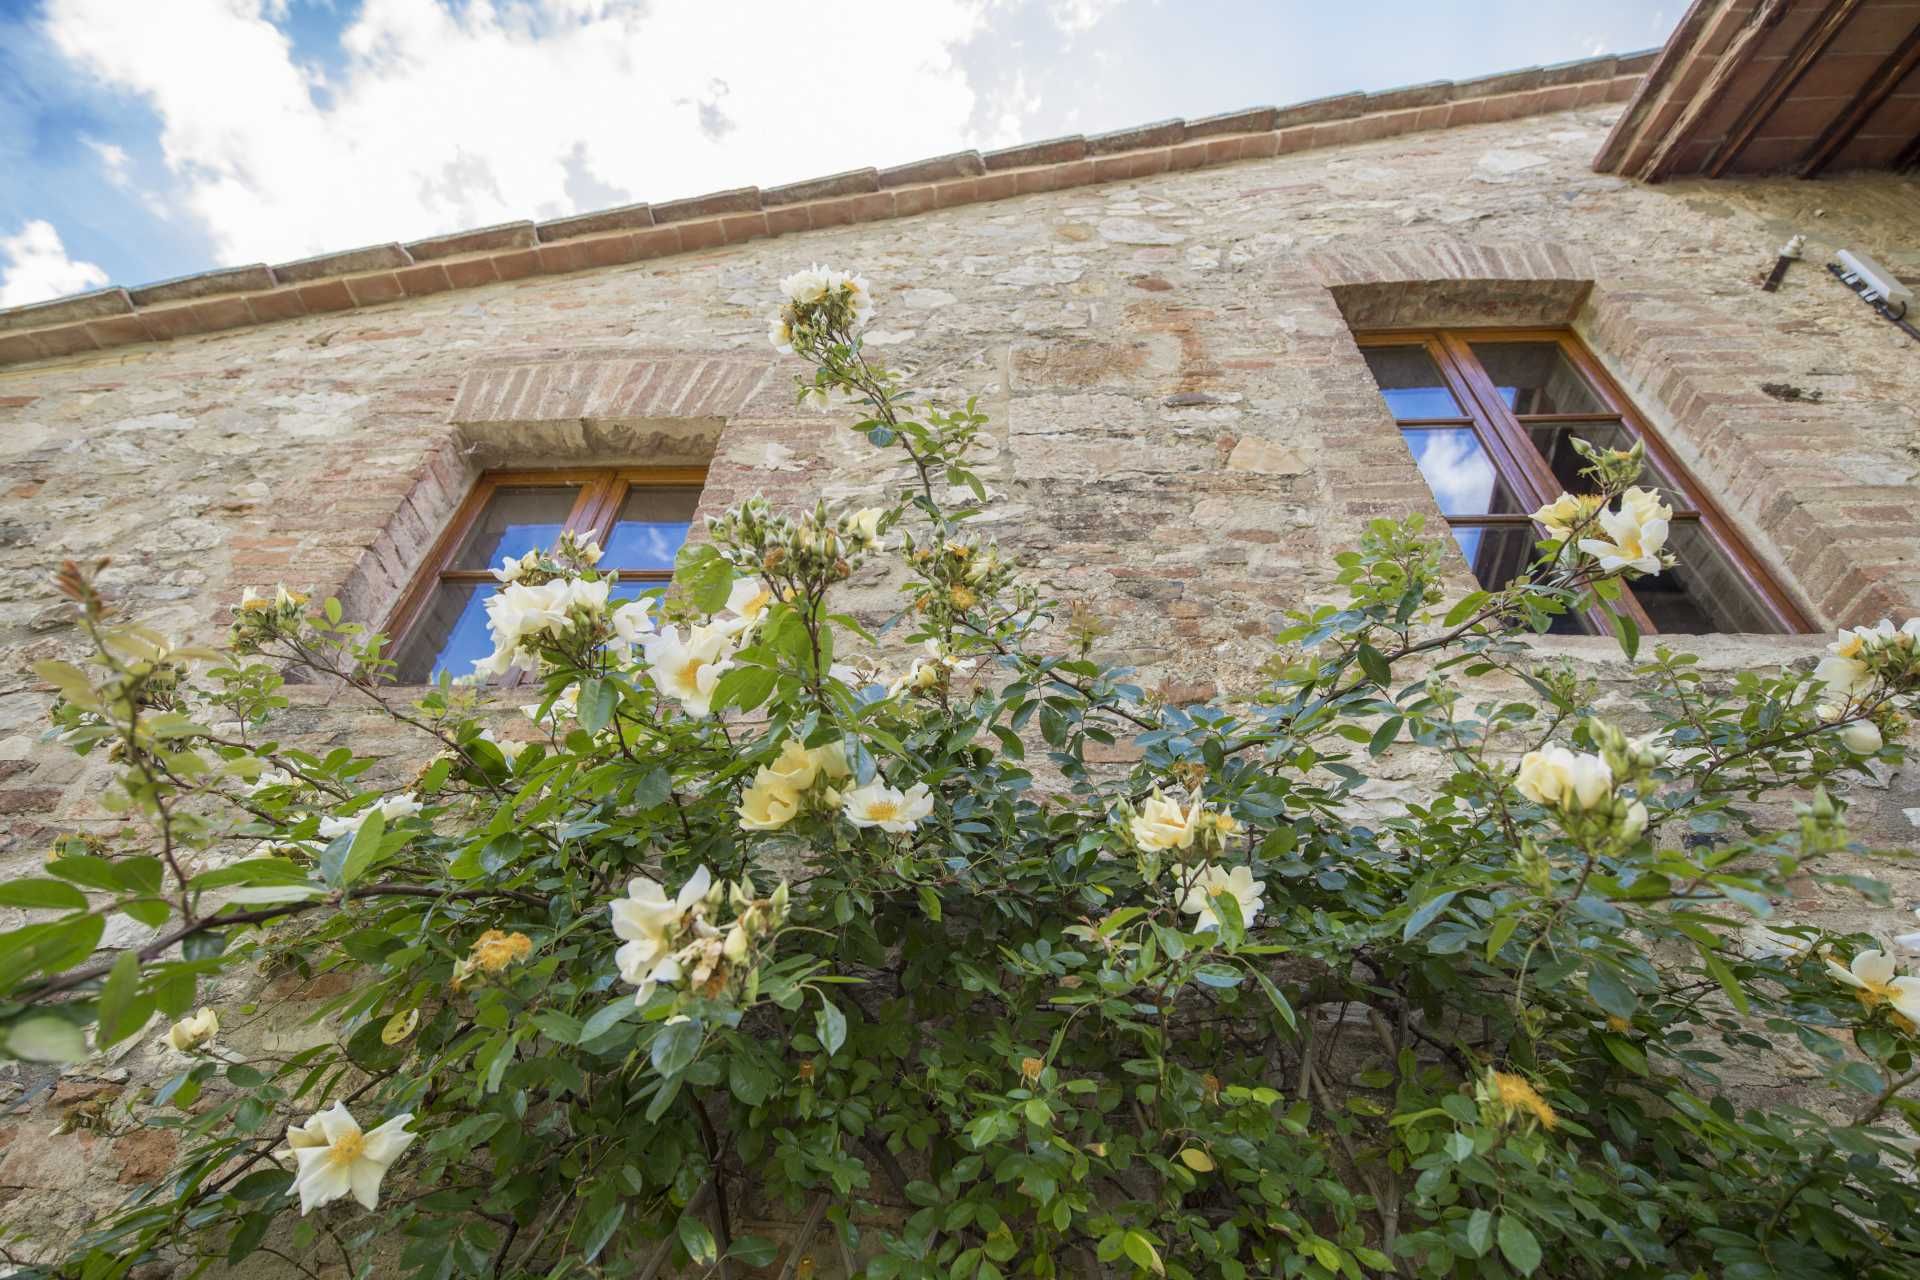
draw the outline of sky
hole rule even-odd
[[[131,286],[223,266],[270,262],[497,223],[780,182],[978,148],[1525,67],[1661,45],[1685,0],[818,0],[137,0],[0,0],[0,307],[117,284]]]

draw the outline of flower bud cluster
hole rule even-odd
[[[706,866],[701,866],[671,899],[659,883],[645,876],[630,880],[628,896],[614,900],[610,907],[613,930],[623,943],[616,953],[616,963],[623,979],[636,986],[635,1005],[645,1006],[660,986],[677,987],[705,999],[719,1000],[730,990],[744,990],[753,972],[756,953],[775,936],[789,914],[789,887],[783,881],[768,898],[758,898],[751,881],[715,882]],[[731,912],[731,923],[721,924],[722,910]]]
[[[1568,834],[1583,842],[1605,840],[1626,846],[1639,836],[1648,822],[1648,813],[1642,801],[1616,790],[1615,770],[1602,755],[1577,752],[1558,746],[1552,746],[1525,754],[1514,783],[1523,796],[1553,811]],[[1618,752],[1630,766],[1635,755],[1651,751],[1649,746],[1628,745],[1623,738]]]
[[[878,549],[890,513],[881,508],[834,511],[823,502],[796,518],[775,511],[764,498],[757,496],[707,522],[712,540],[737,567],[781,585],[783,599],[798,595],[812,596],[851,575],[868,554]]]
[[[1810,856],[1838,851],[1846,846],[1850,838],[1845,817],[1845,802],[1830,795],[1824,786],[1816,786],[1809,803],[1794,805],[1794,812],[1799,821],[1802,856]]]
[[[1665,753],[1656,743],[1656,735],[1650,734],[1631,739],[1615,725],[1593,716],[1586,723],[1588,736],[1607,765],[1616,784],[1631,784],[1643,788],[1653,770],[1665,762]]]
[[[1005,589],[1014,574],[1014,567],[1002,558],[996,543],[982,544],[969,538],[949,538],[925,545],[907,544],[906,559],[923,580],[908,587],[915,609],[940,627],[962,617]]]
[[[249,586],[243,590],[240,601],[234,611],[234,620],[230,632],[231,644],[240,654],[256,653],[263,642],[275,637],[297,631],[304,618],[304,608],[309,598],[307,594],[291,590],[281,583],[270,596]]]

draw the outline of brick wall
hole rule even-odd
[[[1351,339],[1351,323],[1571,322],[1804,605],[1829,625],[1920,609],[1913,480],[1920,471],[1920,368],[1914,345],[1819,270],[1818,253],[1856,243],[1912,273],[1912,183],[1890,176],[1644,188],[1587,167],[1618,108],[1602,103],[1514,119],[1335,145],[960,206],[554,275],[533,275],[197,335],[0,369],[0,875],[35,864],[53,826],[94,822],[99,775],[37,741],[48,696],[25,667],[78,647],[44,583],[52,560],[112,554],[107,580],[128,611],[172,632],[215,634],[242,586],[277,581],[347,595],[357,614],[376,620],[481,464],[645,460],[676,449],[711,453],[708,510],[761,490],[781,501],[868,497],[898,475],[840,416],[796,412],[785,361],[766,347],[764,318],[782,274],[811,260],[860,267],[877,287],[873,350],[948,397],[977,395],[994,420],[984,478],[1000,499],[988,519],[997,537],[1054,593],[1091,602],[1115,627],[1107,652],[1183,698],[1243,688],[1283,610],[1331,595],[1331,558],[1375,516],[1436,511]],[[24,1080],[0,1126],[0,1202],[9,1218],[69,1228],[118,1195],[120,1172],[154,1158],[132,1139],[82,1129],[53,1137],[69,1076]],[[410,748],[323,688],[303,687],[288,733],[304,741],[367,743],[402,767]],[[1920,795],[1911,772],[1859,788],[1858,829],[1878,844],[1912,845]],[[1818,639],[1683,638],[1717,672],[1811,656]],[[1626,673],[1607,641],[1574,638],[1542,646],[1581,661],[1625,698]],[[1789,230],[1815,242],[1776,295],[1755,287]],[[1367,797],[1387,809],[1421,785],[1415,765],[1391,763]],[[1812,887],[1792,910],[1844,925],[1853,902]],[[158,1055],[144,1042],[101,1071],[150,1078]],[[853,601],[865,613],[885,610],[885,583],[860,582]]]

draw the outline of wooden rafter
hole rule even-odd
[[[1641,177],[1655,183],[1670,175],[1674,160],[1681,147],[1692,140],[1695,128],[1720,106],[1728,89],[1792,6],[1793,0],[1766,0],[1729,44],[1706,81],[1666,132],[1663,140],[1641,169]]]
[[[1838,118],[1825,130],[1803,159],[1799,173],[1802,178],[1814,178],[1833,160],[1866,122],[1879,109],[1920,62],[1920,26],[1916,26],[1876,69]]]
[[[1812,66],[1858,9],[1862,7],[1864,0],[1830,0],[1822,12],[1796,43],[1792,51],[1770,77],[1743,118],[1712,151],[1702,169],[1706,177],[1720,178],[1801,78]]]

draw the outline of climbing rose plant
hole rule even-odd
[[[1920,940],[1831,935],[1772,914],[1790,879],[1810,876],[1885,905],[1828,783],[1893,763],[1920,680],[1920,622],[1844,631],[1815,669],[1711,678],[1613,613],[1623,581],[1669,569],[1667,510],[1631,452],[1584,448],[1593,489],[1542,509],[1537,561],[1510,587],[1448,598],[1442,548],[1413,521],[1375,523],[1338,564],[1343,601],[1294,611],[1240,702],[1171,707],[1095,657],[1103,627],[1088,603],[1048,598],[979,530],[988,495],[970,468],[982,415],[925,403],[861,348],[873,303],[864,280],[815,266],[786,280],[772,341],[810,364],[798,400],[862,412],[857,429],[901,460],[902,492],[868,509],[780,511],[756,498],[710,521],[662,602],[598,570],[596,546],[574,539],[501,565],[485,673],[523,672],[524,717],[460,681],[397,703],[382,640],[294,591],[246,594],[225,650],[181,646],[115,614],[79,566],[59,575],[94,655],[36,667],[58,691],[53,737],[111,765],[114,830],[58,838],[41,875],[0,886],[30,921],[0,935],[0,1045],[17,1060],[74,1061],[152,1031],[179,1068],[101,1125],[175,1133],[178,1165],[62,1251],[16,1239],[30,1275],[120,1277],[143,1265],[444,1277],[730,1274],[783,1256],[748,1220],[804,1223],[791,1246],[877,1276],[1901,1277],[1920,1269],[1920,1191],[1913,1159],[1920,985],[1895,956]],[[285,673],[338,682],[418,737],[416,765],[275,739]],[[1612,617],[1645,705],[1603,719],[1592,686],[1523,642],[1570,613]],[[247,973],[339,977],[299,1049],[248,1052]],[[1357,794],[1386,757],[1433,780],[1398,816],[1361,821]],[[840,583],[885,574],[899,585],[899,610],[872,631],[834,606]],[[151,930],[151,942],[95,958],[115,914]]]

